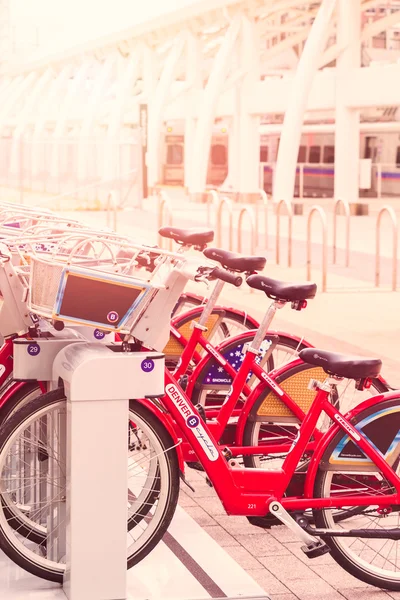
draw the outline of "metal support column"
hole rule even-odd
[[[336,109],[335,148],[335,181],[334,196],[338,198],[346,198],[350,204],[359,200],[359,168],[360,146],[360,115],[359,110],[347,106],[347,91],[352,77],[353,69],[360,67],[361,55],[361,0],[338,0],[337,41],[338,45],[343,48],[337,59]]]
[[[242,200],[247,201],[250,195],[254,198],[258,198],[259,159],[260,137],[260,116],[251,115],[249,104],[252,100],[252,92],[260,81],[260,55],[259,34],[254,21],[244,16],[242,23],[240,46],[240,54],[241,68],[246,74],[243,80],[237,84],[240,91],[239,102],[240,111],[239,122],[239,159],[238,163],[239,181],[238,191]]]
[[[296,167],[301,137],[301,133],[304,116],[313,79],[317,71],[320,57],[324,49],[331,19],[337,0],[322,0],[318,13],[315,19],[300,58],[296,74],[292,83],[290,97],[284,119],[277,161],[273,194],[274,202],[284,198],[289,202],[293,200],[296,173]]]
[[[216,105],[225,83],[230,63],[231,55],[240,31],[241,23],[240,17],[235,17],[232,21],[216,57],[203,95],[203,99],[197,124],[193,154],[193,164],[190,182],[190,193],[196,194],[204,192],[206,181],[209,153]]]

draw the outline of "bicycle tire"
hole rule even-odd
[[[157,418],[144,406],[134,401],[130,401],[130,418],[148,428],[147,433],[161,451],[156,453],[157,460],[163,460],[163,468],[166,475],[166,483],[160,482],[160,486],[165,485],[163,504],[154,529],[146,540],[127,556],[127,568],[130,568],[142,560],[158,543],[162,538],[170,523],[176,508],[179,492],[179,469],[177,456],[170,436]],[[64,564],[37,558],[33,551],[25,548],[13,530],[9,527],[3,510],[0,510],[0,547],[11,560],[27,571],[46,580],[62,583],[65,568]],[[23,428],[24,424],[38,416],[45,414],[44,411],[63,403],[63,391],[58,389],[33,400],[17,411],[4,422],[0,429],[0,456],[3,456],[3,464],[6,459],[4,454],[11,445],[13,440]]]
[[[376,556],[382,553],[387,543],[372,546],[370,553],[363,537],[361,549],[356,536],[345,538],[324,536],[324,541],[330,548],[331,555],[338,564],[349,573],[368,584],[384,589],[395,591],[400,591],[400,570],[395,574],[384,573],[378,574],[379,565],[373,565]],[[373,471],[369,470],[371,480],[366,484],[356,466],[344,466],[341,470],[337,450],[340,444],[342,460],[346,460],[344,441],[346,437],[345,431],[340,430],[328,446],[320,462],[320,466],[315,479],[314,498],[324,498],[334,486],[334,477],[340,477],[340,488],[336,487],[337,493],[346,492],[345,477],[350,488],[355,487],[357,494],[362,494],[362,487],[370,493],[370,485],[381,486],[382,492],[391,492],[390,484],[385,491],[385,478],[382,473],[377,473],[374,480]],[[362,432],[375,443],[379,439],[378,448],[388,448],[396,439],[393,435],[393,426],[397,431],[400,421],[400,398],[393,398],[369,407],[350,421],[354,427],[358,425]],[[373,505],[361,506],[356,516],[356,525],[347,519],[342,523],[350,529],[374,529],[369,521],[367,527],[359,522],[362,517],[368,520],[373,513],[377,513],[376,519],[380,524],[380,530],[386,522],[388,529],[399,528],[400,515],[396,506],[393,512],[386,515],[379,512]],[[330,509],[313,510],[316,527],[324,529],[332,526],[332,514]],[[382,570],[391,565],[397,566],[397,556],[400,545],[400,541],[391,540],[389,546],[390,558],[383,562]],[[399,474],[399,458],[393,462],[393,469]],[[332,456],[335,460],[334,471],[329,467]],[[351,442],[353,462],[355,444]],[[350,540],[351,544],[347,548],[345,540]],[[372,556],[372,564],[366,563]],[[360,557],[355,555],[359,549]],[[398,544],[394,552],[394,544]],[[376,493],[375,488],[371,492]]]

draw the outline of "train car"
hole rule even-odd
[[[295,196],[300,196],[301,172],[303,181],[303,196],[332,197],[334,192],[334,173],[335,151],[333,126],[320,127],[328,131],[319,133],[316,125],[314,133],[309,126],[309,132],[302,135],[298,156],[298,163],[295,188]],[[372,164],[371,188],[367,190],[360,190],[360,195],[367,195],[376,196],[380,185],[380,193],[385,196],[400,196],[400,132],[379,131],[379,125],[363,123],[360,141],[360,159],[370,159]],[[264,182],[264,188],[267,193],[272,193],[274,169],[276,163],[279,145],[279,134],[275,133],[266,134],[261,134],[260,162],[263,166]]]
[[[295,186],[295,196],[301,196],[301,186],[305,197],[332,197],[334,193],[334,173],[335,151],[334,124],[305,124],[301,139],[298,156],[298,163]],[[396,126],[398,130],[393,130],[393,120],[391,123],[367,122],[361,123],[360,158],[370,159],[372,164],[371,185],[370,190],[360,190],[360,195],[376,196],[379,192],[385,196],[400,196],[400,121]],[[180,121],[166,124],[162,149],[162,183],[172,185],[184,185],[184,122]],[[218,186],[225,182],[228,172],[228,129],[224,124],[214,125],[208,168],[207,185]],[[266,193],[272,193],[274,172],[278,154],[281,125],[260,125],[260,162],[264,176],[263,185]]]
[[[183,121],[166,123],[162,147],[162,171],[161,180],[164,185],[184,186],[184,158],[185,156],[184,125]],[[213,130],[207,175],[207,185],[220,186],[226,179],[228,172],[228,129],[222,124],[214,126]]]

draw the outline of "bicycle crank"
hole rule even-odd
[[[314,537],[303,527],[299,524],[298,520],[293,518],[283,507],[278,501],[273,501],[269,507],[270,512],[284,525],[290,529],[299,539],[305,543],[305,545],[301,547],[302,551],[311,559],[321,556],[330,552],[330,548],[321,540],[319,540]]]

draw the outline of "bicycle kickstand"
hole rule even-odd
[[[283,507],[278,501],[273,501],[269,507],[271,512],[280,522],[291,530],[305,545],[301,547],[302,550],[310,559],[318,557],[330,552],[329,546],[324,542],[312,536],[303,529],[296,521]]]

